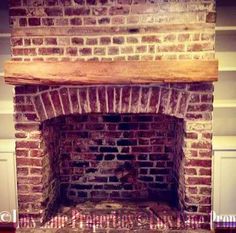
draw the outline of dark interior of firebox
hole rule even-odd
[[[166,205],[170,208],[180,209],[183,195],[183,182],[181,179],[181,162],[183,158],[182,147],[183,121],[175,117],[159,114],[84,114],[82,115],[71,115],[54,118],[46,121],[42,123],[41,128],[44,141],[44,175],[45,179],[44,192],[45,199],[44,204],[50,213],[57,208],[54,207],[59,205],[70,206],[80,205],[83,203],[96,203],[96,205],[103,203],[104,208],[113,208],[121,203],[122,207],[132,205],[131,203],[135,203],[141,206],[155,206],[149,203],[155,203],[160,206]]]

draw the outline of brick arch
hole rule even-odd
[[[40,121],[42,121],[62,115],[76,114],[93,113],[157,113],[174,116],[180,118],[185,118],[186,112],[188,108],[189,97],[190,95],[184,85],[180,88],[174,88],[169,85],[155,85],[151,86],[149,85],[135,86],[132,85],[128,86],[94,86],[72,87],[71,86],[59,88],[53,88],[39,92],[31,98],[34,105]]]

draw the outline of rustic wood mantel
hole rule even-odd
[[[218,77],[218,60],[160,60],[158,61],[111,61],[109,62],[89,61],[63,62],[59,61],[53,62],[44,62],[38,61],[30,62],[8,61],[5,64],[4,76],[7,83],[14,85],[32,84],[43,85],[65,85],[88,84],[132,84],[170,82],[186,82],[217,81]]]

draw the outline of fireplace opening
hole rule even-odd
[[[181,165],[184,158],[182,150],[183,142],[183,119],[179,119],[175,117],[162,114],[73,114],[71,115],[61,116],[44,121],[41,125],[41,129],[43,140],[43,193],[44,221],[49,220],[58,210],[60,206],[74,206],[78,204],[91,202],[94,203],[106,203],[106,207],[112,206],[113,208],[121,203],[122,207],[136,203],[142,206],[141,202],[153,207],[155,203],[161,203],[171,209],[179,211],[183,210],[184,194],[183,173]]]

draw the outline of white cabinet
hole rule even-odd
[[[229,1],[218,1],[216,9],[217,13],[216,32],[216,38],[215,42],[216,56],[219,61],[219,77],[218,82],[213,83],[215,87],[214,98],[214,107],[213,128],[214,134],[218,136],[227,135],[236,135],[236,129],[235,125],[236,117],[235,113],[236,113],[236,53],[236,1],[230,1],[230,6],[228,3]]]
[[[13,215],[15,209],[16,211],[17,207],[16,182],[16,171],[14,149],[14,141],[10,140],[0,140],[0,217],[1,215],[0,221],[0,225],[1,223],[5,223],[8,221],[12,222],[14,216]],[[6,213],[5,217],[3,214]],[[5,221],[1,221],[4,220],[5,218]]]
[[[215,137],[213,143],[214,141],[214,146],[213,169],[213,210],[215,215],[219,219],[223,219],[223,217],[236,216],[236,137]]]

